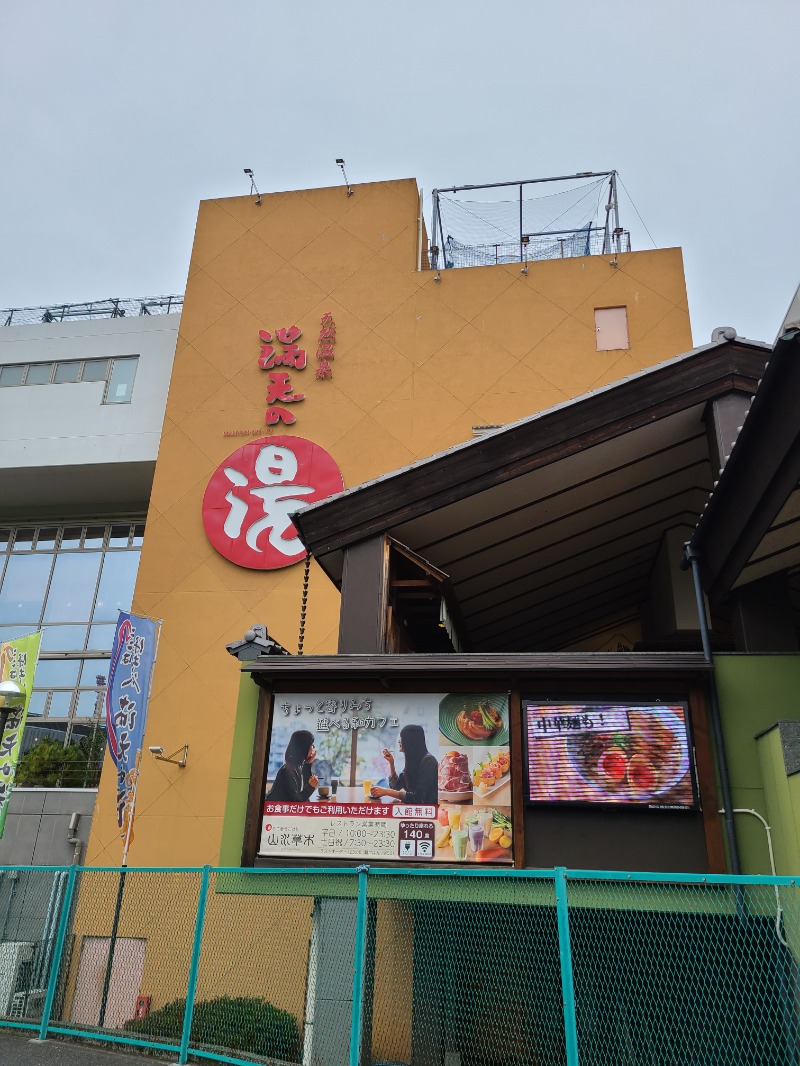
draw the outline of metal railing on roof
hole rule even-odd
[[[4,326],[27,325],[75,320],[101,319],[168,314],[180,311],[183,305],[184,295],[167,295],[152,297],[123,299],[113,298],[81,303],[69,303],[34,307],[5,309],[0,311],[0,320]]]
[[[492,244],[463,244],[450,237],[446,240],[443,249],[433,247],[429,250],[428,261],[422,265],[430,269],[445,269],[472,266],[523,263],[606,254],[611,255],[631,251],[630,231],[621,229],[610,234],[602,229],[586,227],[580,230],[557,231],[523,236],[522,242],[516,240]]]

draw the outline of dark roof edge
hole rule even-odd
[[[797,390],[787,387],[794,371],[795,386],[800,385],[800,326],[793,324],[778,338],[727,460],[720,473],[689,543],[700,559],[705,580],[710,586],[718,583],[724,568],[728,571],[724,579],[724,587],[714,587],[713,594],[717,600],[729,591],[755,545],[749,547],[738,544],[746,529],[752,528],[748,543],[761,537],[774,518],[774,514],[762,515],[757,528],[765,527],[758,534],[753,523],[756,508],[764,502],[772,480],[785,458],[792,438],[797,438],[796,415]],[[726,557],[709,563],[708,553]],[[782,442],[776,447],[777,434],[782,434]],[[784,418],[781,413],[782,407],[789,407]],[[741,564],[727,561],[741,558]],[[732,567],[738,569],[732,577],[730,572]],[[745,484],[749,491],[744,495],[742,489]]]
[[[311,675],[320,680],[373,676],[400,680],[437,675],[469,676],[484,675],[546,676],[600,673],[693,675],[706,673],[712,668],[701,652],[629,652],[599,653],[464,653],[442,654],[377,654],[313,656],[263,656],[252,662],[243,663],[242,670],[253,674],[255,679],[266,683],[271,679],[290,682],[297,678],[308,680]]]
[[[756,352],[761,356],[772,349],[768,344],[736,338],[705,345],[617,381],[516,421],[496,431],[463,443],[340,493],[294,513],[293,521],[304,544],[318,556],[374,534],[374,530],[354,526],[339,519],[363,513],[364,500],[371,496],[388,495],[394,485],[402,480],[416,479],[427,487],[426,473],[446,463],[452,466],[475,456],[489,457],[496,453],[496,461],[487,458],[484,467],[495,470],[508,459],[509,463],[515,461],[510,450],[503,452],[503,445],[512,445],[525,430],[532,431],[538,426],[573,419],[575,423],[574,437],[580,424],[585,435],[592,427],[580,420],[581,407],[599,405],[605,400],[610,411],[615,410],[614,396],[639,386],[643,390],[658,383],[668,392],[673,391],[676,372],[688,374],[692,362],[703,356],[718,357],[728,350],[732,356],[739,352]],[[428,498],[418,501],[421,508],[440,505]],[[336,531],[334,544],[327,526],[331,518]],[[644,408],[653,407],[654,400],[645,398]],[[414,493],[405,497],[410,507]],[[738,372],[732,361],[731,374]],[[459,482],[450,480],[451,488]]]

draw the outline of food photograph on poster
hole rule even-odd
[[[526,733],[526,802],[530,804],[546,803],[593,805],[612,807],[644,807],[650,809],[693,810],[698,808],[690,738],[688,709],[685,703],[587,703],[559,704],[522,701]]]
[[[381,860],[401,862],[512,863],[512,833],[508,694],[414,693],[294,694],[275,695],[269,744],[260,851],[261,857]]]

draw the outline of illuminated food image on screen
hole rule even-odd
[[[573,704],[557,705],[526,702],[528,802],[640,806],[688,809],[696,806],[692,777],[686,706],[682,704]]]

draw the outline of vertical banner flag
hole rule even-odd
[[[118,621],[113,645],[106,696],[106,716],[109,751],[117,769],[117,814],[121,837],[125,840],[134,816],[133,809],[138,758],[142,747],[152,671],[154,664],[160,623],[121,611]]]
[[[38,632],[0,644],[0,680],[16,682],[24,694],[24,701],[21,707],[12,709],[8,716],[0,747],[0,838],[3,834],[9,800],[16,772],[38,657],[41,634]]]

